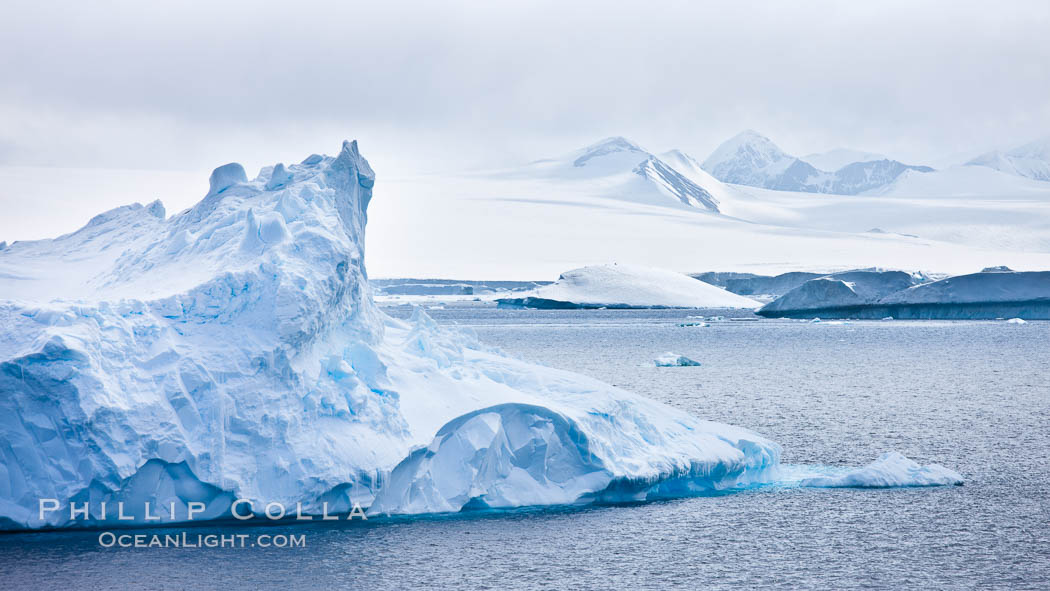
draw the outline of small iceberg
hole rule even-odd
[[[963,485],[963,478],[957,472],[937,464],[922,466],[898,452],[884,453],[875,461],[861,468],[851,469],[836,475],[825,475],[801,479],[798,485],[802,487],[835,488],[869,488],[916,487],[954,485]]]
[[[1007,324],[1015,324],[1019,325],[1026,324],[1028,323],[1024,320],[1020,318],[1011,318],[1007,320],[1006,321]]]
[[[700,366],[700,363],[685,356],[671,352],[667,352],[655,359],[654,363],[656,367],[673,367],[696,366]]]

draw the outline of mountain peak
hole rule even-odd
[[[771,174],[780,174],[797,159],[785,153],[770,140],[752,130],[745,130],[721,144],[703,163],[703,169],[724,182],[732,182],[740,184],[763,184],[765,177]]]
[[[584,148],[577,153],[578,157],[574,160],[573,165],[577,167],[585,166],[588,161],[594,158],[614,153],[623,152],[634,152],[643,155],[649,154],[636,143],[621,136],[612,136]]]

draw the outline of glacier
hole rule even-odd
[[[857,270],[816,277],[803,282],[760,309],[757,313],[764,316],[779,316],[794,317],[832,310],[843,310],[845,314],[856,308],[875,303],[885,296],[913,286],[921,281],[921,277],[913,274],[901,271]]]
[[[298,164],[267,166],[251,181],[238,163],[216,168],[203,201],[169,218],[160,202],[122,207],[98,215],[80,230],[54,239],[10,243],[0,254],[0,529],[13,530],[167,523],[199,519],[229,518],[237,500],[246,500],[257,515],[274,502],[306,515],[345,514],[360,506],[370,515],[408,514],[570,503],[636,501],[775,483],[780,466],[781,446],[747,429],[701,420],[670,407],[571,372],[532,365],[482,345],[468,330],[439,326],[419,308],[407,322],[388,317],[374,303],[364,263],[365,225],[376,176],[354,142],[345,142],[336,158],[313,154]],[[40,512],[42,498],[62,503],[59,511]],[[118,504],[126,505],[126,515],[113,513]]]
[[[1002,266],[987,268],[980,272],[929,281],[926,276],[894,271],[875,272],[855,271],[812,279],[779,297],[756,312],[762,316],[806,318],[818,315],[831,318],[966,319],[990,319],[1015,317],[1019,319],[1050,319],[1050,271],[1013,271]]]

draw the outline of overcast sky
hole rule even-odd
[[[252,171],[264,163],[298,160],[313,151],[334,152],[343,137],[357,138],[379,172],[472,167],[522,161],[559,154],[609,135],[624,135],[655,151],[680,147],[702,159],[723,140],[747,127],[765,134],[790,153],[803,154],[841,146],[879,152],[917,164],[1023,142],[1050,134],[1050,2],[886,2],[565,2],[284,2],[266,7],[257,2],[6,2],[0,25],[0,164],[200,170],[236,159]]]

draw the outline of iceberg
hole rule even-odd
[[[682,355],[671,352],[667,352],[656,358],[653,363],[658,367],[700,366],[700,363]]]
[[[963,484],[963,478],[956,472],[937,464],[923,466],[897,452],[889,452],[881,455],[873,462],[861,468],[841,470],[841,473],[804,478],[799,481],[799,486],[825,488],[873,488],[938,486]]]
[[[313,515],[359,506],[375,513],[410,513],[656,497],[767,482],[779,463],[780,446],[749,430],[706,421],[586,377],[525,363],[483,346],[468,332],[440,327],[419,309],[408,322],[388,317],[374,304],[364,265],[364,232],[375,176],[355,142],[346,142],[336,157],[312,155],[299,164],[266,167],[251,181],[236,163],[216,168],[203,201],[169,218],[160,204],[125,206],[94,217],[83,229],[54,239],[16,242],[0,252],[0,527],[10,530],[115,524],[115,505],[124,503],[130,523],[186,521],[197,502],[208,507],[196,519],[229,517],[235,499],[247,499],[256,514],[272,502]],[[62,502],[60,510],[40,512],[41,498]],[[70,510],[87,504],[86,515]]]
[[[496,300],[502,305],[536,308],[722,308],[753,309],[760,307],[759,302],[727,291],[675,271],[631,265],[609,264],[584,267],[562,273],[556,282],[515,296]]]

